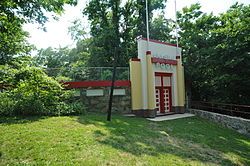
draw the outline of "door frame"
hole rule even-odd
[[[159,89],[160,93],[159,100],[159,105],[160,103],[159,107],[160,113],[164,113],[166,112],[165,108],[164,97],[164,92],[163,94],[164,89],[168,89],[169,91],[169,112],[172,112],[172,75],[174,74],[170,73],[156,72],[155,71],[155,76],[160,76],[161,78],[161,86],[155,86],[155,89]],[[169,77],[170,79],[170,86],[164,86],[163,83],[163,77]],[[164,110],[162,109],[163,107],[164,109]]]

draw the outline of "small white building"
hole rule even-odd
[[[147,39],[143,38],[140,38],[137,40],[138,44],[138,57],[130,59],[130,73],[131,87],[132,109],[133,113],[140,116],[147,117],[154,117],[159,114],[184,113],[185,96],[184,75],[184,70],[181,59],[181,48],[173,44],[167,43],[162,42],[154,40],[149,40],[149,52],[147,49]]]

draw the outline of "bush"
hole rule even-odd
[[[84,111],[86,110],[84,104],[82,102],[78,101],[73,101],[75,102],[68,103],[62,102],[58,105],[57,106],[57,111],[58,109],[57,115],[79,115],[87,113]]]
[[[0,115],[5,115],[3,116],[9,115],[13,115],[14,113],[14,107],[16,102],[10,98],[8,93],[7,92],[3,92],[1,93],[0,91]]]
[[[104,70],[101,74],[101,80],[112,80],[112,73],[113,75],[112,70],[106,69],[108,70]]]
[[[0,93],[1,102],[0,103],[0,114],[5,115],[60,115],[79,114],[83,112],[84,108],[82,104],[78,102],[68,102],[73,95],[73,93],[69,91],[65,91],[61,85],[54,79],[46,75],[41,69],[33,67],[26,67],[22,68],[15,73],[12,79],[11,88],[4,92]]]

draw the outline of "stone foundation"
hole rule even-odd
[[[217,123],[221,124],[221,125],[231,129],[236,130],[236,131],[249,137],[250,137],[250,121],[249,119],[245,119],[238,117],[234,117],[226,115],[210,112],[201,110],[193,109],[189,109],[189,112],[198,116],[212,121]]]
[[[107,108],[108,109],[110,94],[109,96],[110,87],[98,87],[98,90],[103,90],[103,95],[101,96],[87,96],[86,91],[90,89],[94,89],[95,88],[81,89],[77,89],[80,90],[80,95],[78,96],[83,102],[88,112],[107,112]],[[123,113],[131,113],[131,100],[130,87],[117,87],[114,89],[125,89],[125,95],[114,95],[113,98],[112,108],[112,112]]]
[[[183,106],[173,106],[172,109],[173,112],[176,113],[185,113],[185,107]]]
[[[132,110],[132,113],[139,117],[152,118],[156,117],[156,110],[155,109],[151,110],[146,110],[140,109],[142,110]]]

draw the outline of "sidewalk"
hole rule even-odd
[[[171,120],[183,118],[196,116],[194,114],[186,113],[183,114],[176,114],[163,116],[159,116],[154,118],[147,118],[148,120],[153,121],[162,121]]]

